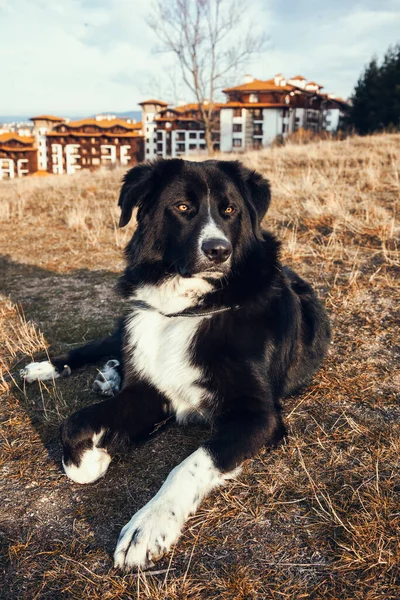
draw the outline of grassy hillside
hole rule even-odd
[[[280,448],[272,452],[264,450],[246,464],[242,475],[232,484],[215,492],[191,518],[177,547],[148,574],[122,575],[112,568],[111,556],[122,524],[155,493],[170,470],[208,436],[207,428],[171,426],[142,446],[115,458],[106,477],[92,486],[82,487],[69,481],[61,472],[58,427],[61,419],[84,404],[98,401],[90,389],[96,367],[55,384],[24,386],[17,372],[32,356],[44,356],[49,345],[59,352],[109,332],[122,306],[113,289],[123,262],[122,250],[134,227],[118,231],[117,197],[122,170],[0,182],[0,282],[2,297],[0,313],[1,422],[0,486],[2,598],[201,599],[245,600],[250,599],[348,598],[361,599],[399,599],[400,527],[399,496],[400,429],[399,308],[400,241],[398,220],[400,193],[400,135],[386,135],[267,150],[242,156],[243,161],[271,179],[274,200],[264,223],[282,240],[282,259],[312,283],[325,301],[332,320],[334,337],[330,353],[315,381],[302,395],[288,399],[283,409],[290,436]]]

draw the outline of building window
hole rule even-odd
[[[233,147],[242,147],[242,139],[240,138],[234,138],[233,141]]]
[[[149,154],[150,153],[150,149],[148,147],[146,150],[146,154]]]
[[[195,139],[196,137],[196,132],[190,132],[189,134],[189,138],[191,139]]]
[[[163,136],[161,131],[158,131],[157,134],[157,140],[162,140],[162,138]]]
[[[250,94],[249,98],[249,102],[252,103],[257,103],[258,101],[258,95],[256,94]]]
[[[162,151],[163,149],[163,144],[162,142],[158,142],[157,145],[157,151]]]
[[[94,154],[96,154],[96,148],[92,147],[91,149],[91,153]]]
[[[117,145],[119,143],[119,139],[118,138],[114,138],[114,143]]]
[[[195,144],[190,144],[189,147],[190,150],[194,150],[197,149],[197,145]]]
[[[262,109],[257,109],[253,110],[253,119],[257,120],[261,120],[263,116],[262,113]]]
[[[177,140],[181,141],[185,140],[185,133],[181,132],[180,131],[177,135]]]
[[[286,133],[288,130],[288,126],[287,124],[283,124],[282,131],[284,133]]]
[[[96,141],[96,139],[95,138],[91,138],[91,142],[94,144]]]
[[[205,133],[204,131],[200,131],[199,137],[201,138],[199,139],[203,139],[205,137]]]
[[[242,132],[242,124],[233,124],[233,132]]]
[[[242,115],[242,109],[240,108],[235,108],[233,111],[233,116],[236,117],[241,117]]]
[[[92,164],[95,165],[100,165],[100,159],[98,158],[93,158],[92,160]]]

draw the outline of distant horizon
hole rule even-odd
[[[22,114],[0,115],[0,123],[8,123],[16,121],[23,122],[29,122],[31,118],[36,116],[36,114],[45,114],[62,117],[74,120],[93,117],[100,114],[114,114],[120,117],[127,116],[127,118],[132,118],[136,119],[140,118],[141,114],[141,110],[128,110],[124,111],[104,111],[94,112],[75,114],[74,115],[68,114],[64,114],[58,111],[42,111],[38,113],[31,113],[31,116],[27,116],[26,114]]]

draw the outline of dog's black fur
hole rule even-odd
[[[279,244],[272,234],[262,230],[261,224],[270,203],[269,183],[260,175],[237,162],[210,161],[194,163],[173,159],[138,165],[125,175],[120,197],[121,226],[127,225],[136,207],[138,226],[126,249],[127,266],[120,282],[120,291],[130,299],[145,285],[158,286],[171,277],[191,278],[201,271],[203,278],[212,283],[212,289],[200,298],[197,304],[182,312],[213,313],[200,324],[191,349],[191,362],[201,369],[203,385],[214,393],[198,411],[214,424],[212,436],[206,446],[220,472],[229,472],[264,445],[275,446],[286,433],[281,418],[280,400],[308,385],[325,356],[330,338],[329,322],[325,311],[309,284],[279,262]],[[78,464],[83,451],[91,446],[93,432],[105,430],[100,446],[107,447],[116,437],[134,441],[145,436],[172,411],[170,399],[132,368],[127,347],[126,320],[122,320],[116,333],[101,342],[94,342],[51,361],[61,372],[66,363],[72,370],[110,356],[120,358],[124,380],[121,392],[116,396],[78,411],[63,423],[61,431],[65,462]],[[229,260],[216,265],[200,252],[197,243],[204,221],[206,198],[215,223],[228,241],[232,254]],[[218,313],[219,308],[232,309]]]
[[[134,208],[138,208],[137,218],[139,225],[126,249],[127,267],[120,281],[120,290],[126,296],[133,295],[137,287],[145,283],[158,284],[168,275],[179,273],[188,278],[195,271],[192,238],[197,234],[196,227],[187,215],[177,217],[162,209],[178,201],[191,201],[192,206],[200,202],[205,190],[199,190],[198,171],[208,174],[211,192],[224,206],[233,201],[241,208],[235,220],[226,220],[224,230],[228,232],[233,248],[233,265],[222,286],[203,298],[201,310],[230,306],[241,309],[216,315],[204,323],[198,334],[194,350],[194,360],[209,376],[211,387],[216,390],[219,401],[211,412],[222,435],[210,441],[217,462],[223,470],[229,470],[254,453],[262,444],[275,445],[285,434],[280,415],[280,400],[306,386],[322,362],[330,337],[329,322],[325,311],[309,284],[278,261],[279,244],[272,234],[261,230],[261,222],[270,204],[270,191],[268,182],[258,174],[245,168],[238,162],[207,161],[199,164],[185,162],[179,159],[139,165],[126,174],[120,196],[121,215],[120,226],[128,224]],[[86,429],[91,432],[104,424],[109,434],[104,439],[117,435],[134,439],[152,428],[165,415],[157,409],[152,416],[146,397],[125,407],[119,396],[81,411],[62,425],[62,435],[66,459],[75,454],[73,447]],[[116,332],[107,339],[73,350],[65,357],[53,359],[53,363],[61,372],[66,363],[72,370],[112,355],[122,361],[124,326],[123,320]],[[121,394],[125,399],[133,385],[146,385],[136,380],[128,383]],[[146,392],[158,402],[165,403],[165,398],[145,386]],[[235,440],[233,448],[226,438]]]

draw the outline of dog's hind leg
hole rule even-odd
[[[47,381],[70,375],[72,371],[88,364],[93,364],[103,358],[112,357],[116,359],[119,363],[121,359],[122,333],[122,325],[111,336],[99,341],[93,341],[81,347],[71,350],[68,354],[58,357],[50,357],[50,361],[32,362],[19,372],[21,376],[28,384],[34,381]]]

